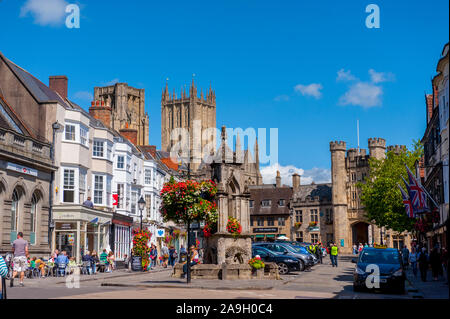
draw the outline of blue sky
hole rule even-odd
[[[368,137],[384,137],[388,145],[401,144],[411,145],[413,139],[422,138],[425,127],[424,92],[431,92],[430,86],[443,45],[449,40],[448,0],[420,1],[349,0],[345,1],[270,1],[260,0],[180,1],[50,0],[0,0],[0,52],[47,84],[49,75],[66,74],[69,79],[69,98],[88,109],[94,87],[118,81],[146,90],[146,109],[150,117],[150,143],[160,146],[160,105],[161,91],[168,77],[171,91],[190,83],[193,72],[198,86],[207,89],[211,81],[217,97],[217,125],[231,127],[278,128],[279,146],[278,158],[284,180],[293,170],[304,174],[304,183],[313,179],[319,182],[329,178],[330,161],[329,142],[333,140],[346,140],[348,147],[357,147],[356,122],[359,118],[361,147],[366,148]],[[64,6],[75,2],[81,9],[80,29],[66,29]],[[366,16],[365,7],[373,2],[380,7],[380,29],[368,29],[365,24]],[[263,170],[265,177],[273,174],[276,166]]]

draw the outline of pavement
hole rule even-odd
[[[441,282],[430,282],[422,283],[413,278],[406,282],[406,293],[402,295],[392,294],[385,291],[353,292],[353,272],[355,265],[351,263],[352,256],[343,256],[339,258],[338,267],[332,267],[328,257],[324,259],[324,264],[318,264],[308,271],[291,273],[287,275],[281,276],[281,280],[217,280],[195,279],[188,285],[185,280],[171,277],[172,269],[159,268],[147,273],[138,273],[125,270],[118,270],[112,273],[104,273],[91,276],[81,275],[78,285],[74,285],[70,278],[53,278],[29,279],[25,281],[25,287],[8,288],[8,299],[160,299],[327,299],[404,299],[427,298],[448,298],[448,286]]]
[[[414,298],[423,299],[449,299],[449,287],[448,283],[443,276],[440,276],[437,281],[434,281],[430,269],[427,273],[426,282],[423,282],[420,277],[420,273],[418,269],[417,273],[417,277],[415,277],[411,269],[408,269],[406,273],[407,273],[407,282],[409,286],[409,291]]]

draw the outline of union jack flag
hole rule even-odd
[[[410,200],[414,211],[417,212],[423,212],[428,210],[429,208],[426,200],[427,196],[420,183],[416,178],[415,176],[405,164],[407,171],[409,180],[409,184],[408,191]]]
[[[400,185],[398,185],[402,194],[403,202],[407,216],[411,217],[409,218],[414,218],[415,216],[414,211],[407,193],[406,193]]]

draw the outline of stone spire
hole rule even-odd
[[[240,140],[239,133],[237,133],[236,140],[236,158],[235,162],[238,163],[243,163],[243,154],[241,146],[241,142]]]
[[[277,188],[281,187],[281,178],[280,173],[281,172],[277,171],[276,182],[276,186]]]

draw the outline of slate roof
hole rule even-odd
[[[293,198],[299,200],[304,201],[308,198],[313,199],[318,196],[320,201],[331,201],[332,195],[332,186],[331,182],[326,184],[320,184],[300,185],[298,190],[293,193]]]
[[[0,55],[13,72],[23,84],[30,92],[35,98],[38,102],[42,103],[53,102],[57,102],[66,108],[70,108],[70,104],[65,100],[58,94],[28,72],[14,63],[8,59],[0,52]]]

